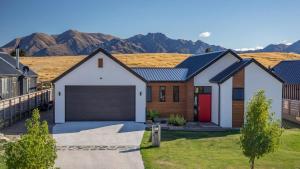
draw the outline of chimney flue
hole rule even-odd
[[[16,48],[16,69],[19,69],[19,44]]]

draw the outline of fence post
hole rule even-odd
[[[10,116],[9,125],[13,124],[12,123],[12,112],[11,99],[9,101],[9,110]]]
[[[19,120],[23,119],[22,118],[21,105],[21,97],[18,97],[19,101],[18,106],[19,116]]]

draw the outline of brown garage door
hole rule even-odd
[[[65,86],[65,115],[66,121],[135,121],[135,86]]]

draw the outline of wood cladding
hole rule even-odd
[[[242,126],[244,122],[244,100],[239,101],[233,100],[232,103],[232,127],[237,128],[242,127]],[[244,84],[245,80],[244,79],[245,73],[244,69],[241,69],[240,71],[236,73],[233,77],[233,88],[244,88]]]
[[[99,58],[98,61],[98,67],[101,68],[103,67],[103,58]]]
[[[183,83],[178,82],[162,83],[149,83],[148,86],[151,86],[152,90],[152,100],[151,102],[147,102],[147,110],[156,110],[160,112],[160,117],[165,118],[169,117],[172,114],[179,114],[183,116],[186,120],[191,121],[193,120],[193,104],[194,90],[193,86],[192,81],[191,82]],[[159,97],[159,90],[160,86],[165,86],[166,88],[166,98],[165,102],[160,102]],[[173,97],[173,86],[178,86],[179,88],[179,100],[178,102],[174,102]]]
[[[286,99],[296,100],[300,100],[300,85],[298,84],[285,84],[283,88],[283,98]]]

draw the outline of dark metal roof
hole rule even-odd
[[[300,84],[300,60],[287,60],[285,61],[281,61],[280,63],[273,67],[273,71],[274,73],[285,81],[285,83],[290,84]]]
[[[241,59],[234,51],[230,50],[222,50],[224,51],[213,52],[197,55],[195,55],[191,56],[176,66],[176,68],[186,68],[188,69],[187,78],[188,79],[198,74],[205,69],[215,62],[219,59],[226,55],[226,54],[230,53],[236,57],[241,60]]]
[[[282,83],[285,81],[279,77],[270,70],[254,59],[243,59],[239,61],[235,63],[234,63],[221,72],[211,79],[210,78],[210,82],[215,83],[222,83],[224,82],[231,77],[240,70],[242,69],[251,63],[254,63],[262,69],[268,73]]]
[[[241,69],[243,68],[252,62],[253,59],[245,59],[238,61],[239,62],[234,63],[230,66],[225,69],[219,73],[211,79],[210,78],[210,82],[215,83],[222,83],[232,76]]]
[[[188,70],[189,69],[183,68],[132,68],[132,70],[141,76],[148,81],[152,82],[159,81],[171,82],[174,81],[185,81],[187,76]]]
[[[0,76],[19,76],[22,74],[14,68],[4,60],[1,57],[0,59]]]
[[[17,70],[15,67],[16,63],[16,59],[9,55],[5,53],[1,53],[0,51],[0,56],[1,60],[4,60],[6,64],[16,71],[18,71],[21,76],[23,68],[24,66],[26,66],[21,63],[19,64],[20,70]],[[30,68],[29,71],[28,71],[26,76],[37,76],[37,75],[34,71],[33,72]],[[2,73],[1,69],[3,68],[0,68],[0,74],[2,74]]]

